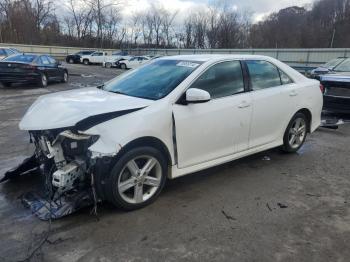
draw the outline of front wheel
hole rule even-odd
[[[106,62],[105,65],[106,68],[111,68],[112,67],[112,63],[108,62]]]
[[[125,210],[132,210],[140,208],[150,204],[156,199],[163,188],[166,180],[168,167],[167,166],[167,162],[159,150],[151,147],[140,147],[138,148],[134,148],[122,155],[113,168],[109,176],[106,186],[106,193],[108,200],[115,205]]]
[[[74,63],[74,59],[72,58],[71,57],[68,61],[68,63],[73,64]]]
[[[282,148],[283,150],[284,151],[288,153],[292,153],[296,152],[301,148],[305,141],[307,134],[308,121],[306,116],[302,113],[297,113],[292,119],[289,124],[285,132],[283,140],[284,143]]]
[[[68,72],[66,71],[64,71],[62,78],[62,83],[67,83],[68,81]]]
[[[90,63],[88,59],[84,59],[83,62],[84,65],[89,65]]]
[[[122,63],[121,65],[120,63],[120,68],[123,69],[127,69],[127,68],[126,64]]]

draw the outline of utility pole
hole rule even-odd
[[[336,30],[334,27],[333,32],[331,42],[330,48],[333,48],[334,41]]]

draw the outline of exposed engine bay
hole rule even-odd
[[[98,201],[94,186],[93,168],[96,161],[89,156],[88,147],[98,140],[98,136],[82,134],[68,130],[61,130],[60,129],[45,131],[29,131],[31,141],[35,146],[35,151],[33,155],[23,161],[23,163],[14,169],[6,172],[4,177],[0,182],[17,178],[22,174],[29,172],[36,172],[43,177],[44,189],[44,194],[33,192],[29,192],[22,197],[23,203],[28,207],[42,220],[55,219],[70,214],[79,209],[89,205],[95,204],[95,208]]]

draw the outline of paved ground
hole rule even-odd
[[[290,155],[282,154],[276,149],[169,182],[158,200],[149,207],[133,212],[123,212],[105,204],[99,207],[99,221],[89,214],[90,210],[86,209],[78,213],[52,223],[49,238],[35,254],[30,261],[88,261],[95,262],[124,261],[334,261],[349,261],[350,221],[350,125],[341,127],[338,131],[321,129],[309,137],[306,144],[298,154]],[[41,94],[96,84],[121,72],[120,70],[95,67],[74,66],[69,84],[50,85],[47,89],[20,87],[0,90],[0,175],[32,152],[27,134],[18,130],[17,126],[21,117],[32,102]],[[0,185],[0,261],[23,261],[42,241],[49,227],[48,223],[40,221],[21,205],[19,197],[35,183],[35,176],[20,180],[17,184],[10,182]],[[85,73],[84,77],[77,75]]]

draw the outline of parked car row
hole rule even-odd
[[[130,56],[127,52],[123,51],[118,51],[114,52],[110,55],[104,51],[80,51],[76,53],[68,55],[66,58],[66,63],[81,63],[85,65],[96,64],[100,64],[104,67],[109,68],[116,67],[114,68],[128,69],[132,69],[137,67],[148,62],[153,59],[159,57],[149,56]]]

